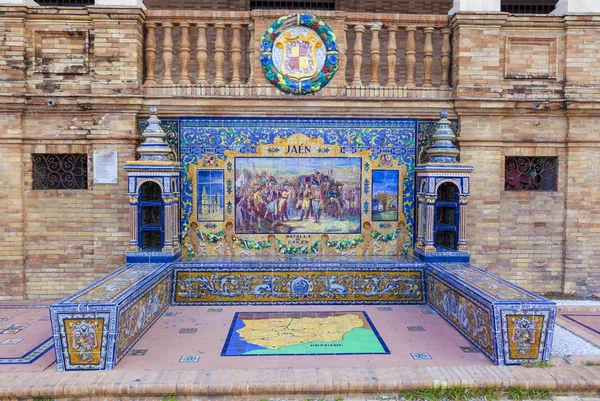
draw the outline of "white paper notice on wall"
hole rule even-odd
[[[109,150],[93,150],[93,182],[96,184],[117,184],[118,171],[117,168],[117,151]]]

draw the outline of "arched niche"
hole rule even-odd
[[[437,188],[437,196],[435,204],[434,225],[434,233],[435,247],[438,249],[446,249],[457,250],[458,247],[459,233],[460,210],[459,201],[460,190],[454,182],[447,181],[440,184]]]
[[[162,198],[162,190],[160,185],[153,181],[147,181],[139,186],[138,219],[138,228],[139,232],[138,237],[138,245],[141,251],[161,251],[164,241],[163,231],[164,211],[164,206]]]

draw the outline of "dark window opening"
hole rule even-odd
[[[67,7],[77,7],[94,6],[94,0],[35,0],[41,6]]]
[[[143,184],[140,189],[139,217],[139,245],[142,250],[160,250],[163,242],[162,231],[163,224],[162,219],[163,206],[161,196],[161,188],[157,183],[149,181]]]
[[[32,188],[35,190],[48,190],[71,189],[79,190],[88,188],[87,154],[32,154],[33,174],[33,181]]]
[[[558,0],[502,0],[501,5],[501,11],[516,14],[548,14],[552,12],[555,8]]]
[[[437,193],[437,197],[435,213],[435,246],[442,248],[456,249],[458,240],[458,217],[459,213],[458,202],[459,199],[458,188],[454,183],[446,182],[439,186]]]
[[[558,157],[505,157],[505,190],[510,191],[553,191],[557,190],[558,165]]]
[[[335,0],[325,0],[313,1],[309,0],[301,1],[285,1],[263,0],[250,0],[250,10],[259,9],[299,9],[322,10],[335,10]]]

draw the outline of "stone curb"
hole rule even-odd
[[[19,400],[36,398],[69,399],[158,399],[167,394],[176,396],[179,400],[188,399],[237,399],[285,398],[290,399],[325,398],[390,395],[395,396],[399,391],[438,386],[445,387],[460,386],[474,388],[494,387],[501,389],[517,386],[532,389],[579,393],[595,392],[600,390],[600,366],[563,366],[547,368],[500,367],[494,366],[437,366],[419,368],[409,367],[387,368],[317,368],[295,369],[291,368],[246,370],[238,369],[196,370],[154,370],[63,372],[21,372],[0,374],[0,400]]]

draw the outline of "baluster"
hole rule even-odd
[[[207,84],[206,74],[207,54],[207,46],[206,31],[207,25],[203,23],[198,23],[197,26],[198,30],[198,34],[196,52],[196,58],[198,66],[198,73],[197,84],[203,85]]]
[[[347,27],[348,26],[344,25],[343,41],[343,45],[339,45],[340,56],[339,60],[340,64],[340,68],[342,75],[342,82],[344,86],[348,85],[346,78],[347,65],[348,55],[348,48],[347,31]]]
[[[415,75],[416,53],[415,48],[415,36],[416,26],[406,26],[407,39],[405,55],[406,61],[406,79],[405,88],[415,88],[416,86],[414,79]]]
[[[155,67],[156,53],[156,40],[155,35],[156,23],[147,23],[146,25],[147,31],[145,51],[146,73],[146,79],[144,83],[146,85],[156,85],[154,69]]]
[[[173,24],[169,22],[162,23],[164,29],[163,50],[163,63],[164,73],[162,83],[164,85],[172,85],[173,83],[171,72],[172,61],[173,57],[173,47],[172,32]]]
[[[389,33],[388,48],[387,55],[388,71],[388,75],[387,86],[397,86],[396,77],[395,78],[396,71],[397,53],[396,34],[398,27],[394,25],[386,27]]]
[[[378,76],[380,63],[380,43],[378,35],[382,25],[379,22],[370,26],[371,36],[370,62],[371,64],[371,80],[369,85],[374,86],[379,86],[379,80]]]
[[[232,70],[232,74],[231,85],[237,85],[241,84],[240,74],[241,54],[241,44],[240,33],[242,26],[238,23],[234,23],[232,26],[232,37],[231,52]]]
[[[431,79],[432,72],[433,50],[432,36],[435,28],[431,27],[427,27],[423,29],[425,37],[424,46],[424,61],[423,59],[424,67],[424,76],[423,87],[432,87],[432,77]]]
[[[450,60],[451,53],[450,40],[451,28],[442,28],[441,32],[443,36],[442,52],[441,63],[442,71],[441,88],[450,88],[449,80]]]
[[[180,57],[181,69],[181,75],[180,79],[179,84],[184,85],[189,85],[191,82],[189,78],[190,47],[189,32],[189,23],[185,22],[179,23],[181,31]]]
[[[225,23],[216,23],[215,26],[216,33],[215,46],[215,52],[214,56],[215,64],[215,79],[214,83],[217,85],[224,85],[224,71],[223,73],[225,54],[224,56],[225,50],[224,35]]]
[[[248,56],[249,66],[249,75],[247,83],[249,85],[254,85],[254,61],[255,63],[254,56],[255,51],[254,34],[254,24],[252,21],[248,26],[248,28],[250,35],[248,46],[248,52],[249,58]]]
[[[365,28],[363,25],[354,25],[355,38],[353,54],[353,64],[354,74],[352,82],[353,86],[362,86],[361,76],[362,58],[363,52],[362,39]]]

